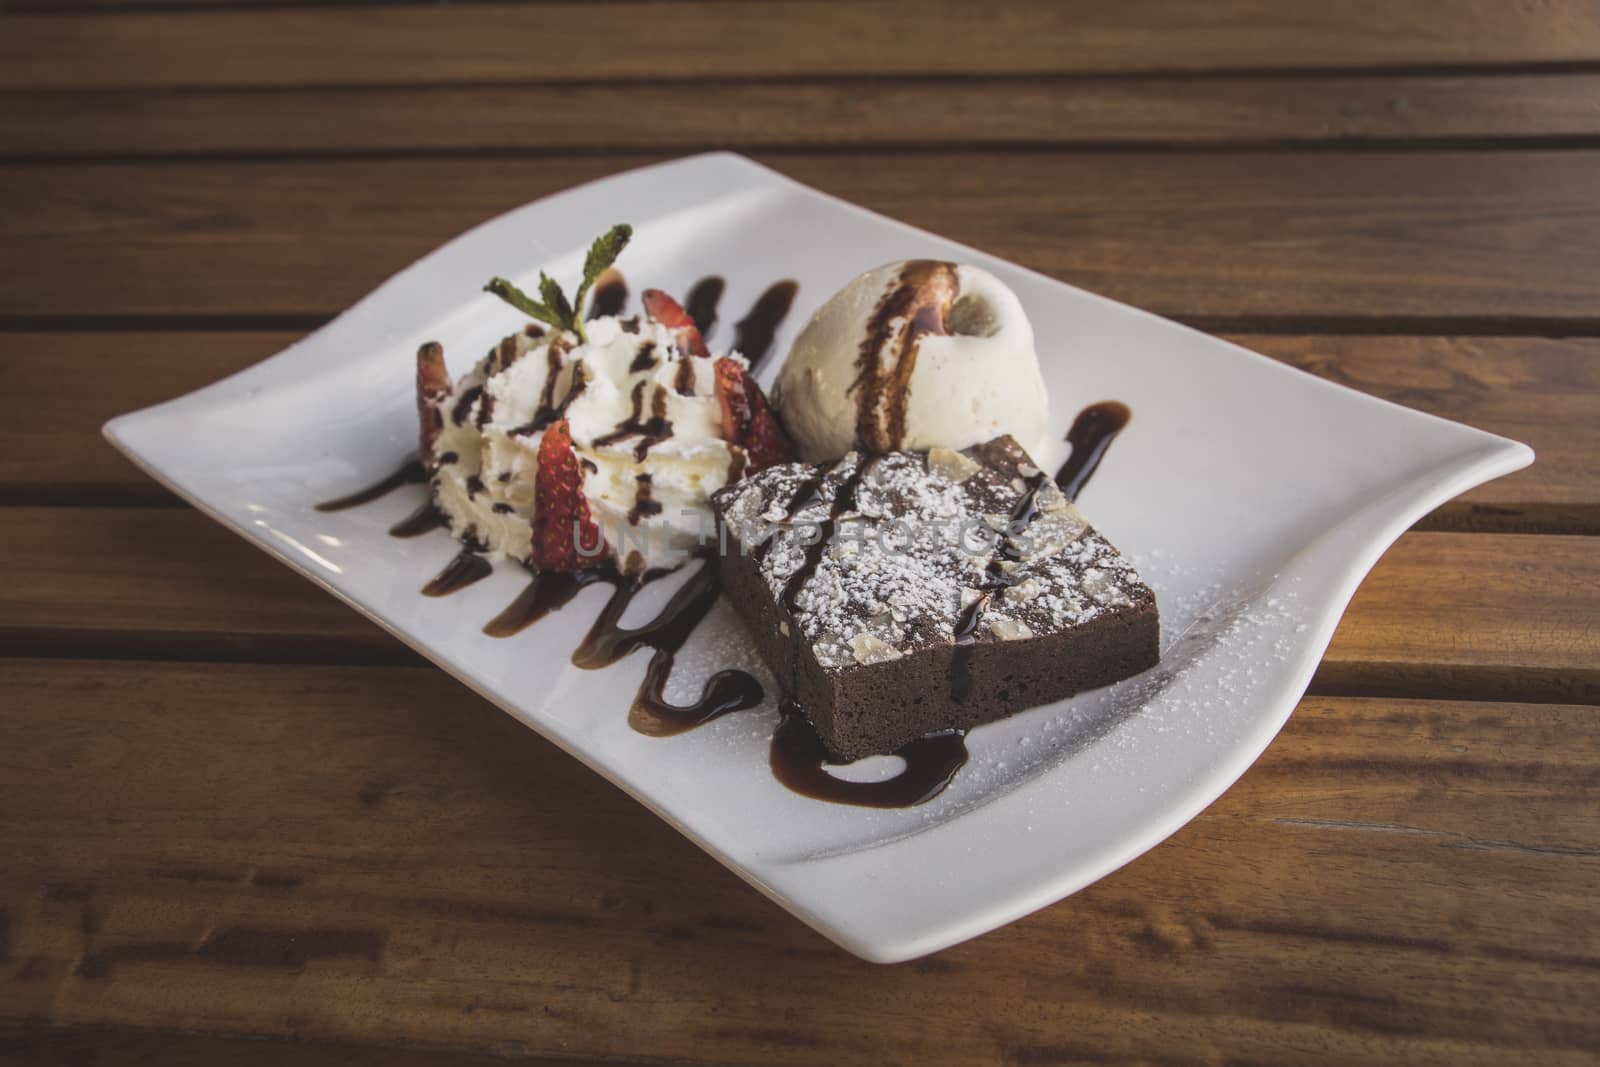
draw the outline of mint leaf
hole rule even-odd
[[[539,283],[541,296],[545,304],[560,320],[561,328],[574,330],[582,336],[582,332],[578,327],[574,310],[558,283],[541,271]]]
[[[534,300],[516,286],[504,278],[496,277],[484,286],[484,291],[492,293],[529,316],[560,329],[566,328],[568,322],[560,316],[557,311]]]
[[[584,303],[595,281],[612,264],[629,242],[633,228],[626,224],[618,224],[592,243],[585,260],[584,275],[574,302],[569,302],[558,283],[541,271],[539,282],[540,301],[534,299],[507,280],[499,277],[493,278],[484,288],[531,317],[561,330],[569,330],[576,333],[581,340],[587,341],[581,315]]]
[[[585,260],[582,280],[574,301],[576,315],[581,319],[586,299],[594,283],[604,271],[612,265],[627,245],[632,235],[632,226],[627,224],[617,224],[592,243]]]

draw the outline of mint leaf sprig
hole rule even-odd
[[[583,306],[595,281],[618,257],[631,239],[632,226],[619,223],[593,242],[586,256],[582,279],[574,301],[570,302],[557,282],[542,271],[539,280],[540,301],[534,299],[504,278],[494,277],[484,288],[531,317],[561,330],[569,330],[577,334],[581,342],[587,340],[582,318]]]

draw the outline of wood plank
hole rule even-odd
[[[14,400],[32,415],[0,429],[0,502],[44,504],[173,504],[179,502],[103,440],[99,428],[112,417],[179,396],[238,371],[285,348],[300,336],[295,333],[121,333],[99,332],[55,333],[0,333],[0,361],[11,380]],[[62,368],[73,368],[72,388],[63,388]]]
[[[1584,62],[1600,58],[1600,11],[1591,0],[1541,0],[1534,18],[1522,7],[1489,0],[1439,0],[1425,8],[1368,0],[1332,5],[1243,0],[1212,4],[1202,16],[1180,0],[1159,0],[1137,6],[1034,2],[985,5],[937,2],[910,17],[892,5],[770,1],[758,3],[607,4],[602,39],[596,40],[595,9],[583,4],[413,6],[385,10],[380,18],[362,7],[11,17],[0,39],[0,88],[94,88],[338,84],[342,85],[592,81],[861,74],[948,75],[1485,65]]]
[[[1373,570],[1353,600],[1319,670],[1315,685],[1329,691],[1344,693],[1422,692],[1458,695],[1517,692],[1544,693],[1542,698],[1600,702],[1600,545],[1595,538],[1415,533],[1404,536]]]
[[[236,8],[279,8],[292,7],[315,8],[352,7],[382,8],[435,3],[439,0],[8,0],[8,11],[16,13],[70,13],[97,14],[136,11],[178,12],[209,8],[221,9]],[[549,0],[489,0],[487,2],[540,4]]]
[[[886,1041],[908,1062],[1189,1062],[1195,1048],[1230,1062],[1478,1064],[1529,1054],[1547,1063],[1583,1063],[1600,1037],[1589,1007],[1600,994],[1599,848],[1591,816],[1600,728],[1591,708],[1308,699],[1261,762],[1222,800],[1167,844],[1083,893],[1007,928],[914,965],[872,968],[830,947],[595,775],[431,670],[0,661],[0,684],[17,697],[0,720],[0,751],[15,755],[1,779],[0,888],[8,960],[0,972],[0,1015],[62,1026],[102,1025],[534,1054],[780,1063],[881,1062]]]
[[[1421,524],[1428,529],[1469,529],[1532,532],[1600,533],[1595,457],[1600,455],[1600,341],[1525,338],[1236,335],[1229,339],[1317,375],[1376,396],[1531,444],[1538,456],[1533,467],[1477,488],[1438,510]]]
[[[1600,341],[1548,339],[1258,335],[1229,338],[1318,375],[1387,399],[1530,443],[1539,456],[1535,466],[1477,488],[1428,519],[1429,528],[1572,533],[1600,533],[1600,487],[1594,483],[1593,457],[1600,454]],[[286,347],[297,334],[244,332],[0,332],[0,363],[9,369],[12,400],[32,416],[0,425],[0,504],[64,505],[169,504],[177,501],[103,442],[98,429],[109,417],[194,390]],[[74,389],[61,389],[60,367],[76,368]],[[820,295],[801,297],[802,310]]]
[[[55,654],[139,655],[160,658],[417,664],[417,656],[369,622],[197,512],[181,508],[129,508],[0,508],[0,524],[7,550],[0,568],[17,579],[0,596],[0,626],[8,648]]]
[[[124,91],[0,94],[0,160],[309,153],[343,155],[623,149],[692,151],[712,147],[842,146],[1380,145],[1493,141],[1509,145],[1600,137],[1600,73],[1559,73],[1505,76],[1322,76],[1213,78],[853,81],[680,84],[302,90],[182,92]]]
[[[0,508],[0,540],[9,550],[0,560],[0,636],[14,653],[350,663],[415,663],[411,653],[353,612],[199,514],[185,509]],[[1583,701],[1600,699],[1600,633],[1592,624],[1600,609],[1600,538],[1414,532],[1403,537],[1378,564],[1351,606],[1314,684],[1319,691]],[[448,536],[436,534],[439,567],[454,554]],[[433,572],[415,575],[419,588]]]
[[[174,1031],[154,1032],[128,1028],[95,1026],[72,1027],[52,1026],[37,1022],[8,1026],[0,1022],[0,1055],[10,1067],[123,1067],[128,1064],[159,1064],[163,1067],[283,1067],[287,1064],[293,1067],[505,1067],[506,1056],[460,1050],[431,1050],[396,1047],[390,1044],[365,1044],[208,1035]],[[518,1056],[518,1062],[543,1067],[596,1063],[592,1058],[541,1055],[536,1057]]]
[[[848,153],[782,155],[770,161],[803,181],[1118,299],[1213,328],[1413,332],[1592,332],[1600,329],[1600,151],[1301,154]],[[644,157],[568,157],[540,160],[363,161],[152,166],[0,167],[0,202],[28,204],[30,211],[0,214],[0,320],[56,326],[87,318],[187,316],[206,322],[236,316],[316,322],[347,305],[385,277],[469,226],[527,200],[645,161]]]

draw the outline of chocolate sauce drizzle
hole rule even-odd
[[[1012,538],[1024,532],[1037,516],[1037,495],[1045,481],[1041,472],[1027,479],[1027,488],[1012,512],[1006,533],[1002,535],[995,554],[987,566],[979,597],[963,609],[954,626],[955,648],[952,664],[952,698],[961,703],[969,698],[972,686],[971,665],[978,626],[993,594],[1006,586],[1003,562],[1020,562],[1020,555]],[[1131,409],[1118,401],[1105,401],[1088,406],[1076,417],[1065,438],[1072,446],[1071,454],[1053,479],[1068,500],[1074,500],[1091,479],[1112,442],[1131,418]]]
[[[439,510],[431,497],[426,499],[407,517],[399,521],[389,528],[389,535],[398,538],[411,538],[420,536],[432,530],[447,526],[447,520],[443,513]]]
[[[975,599],[961,610],[953,627],[955,644],[951,667],[951,691],[953,700],[962,704],[970,697],[972,689],[971,662],[975,652],[976,634],[984,613],[994,594],[1008,585],[1003,564],[1021,562],[1021,554],[1012,538],[1023,534],[1038,514],[1037,495],[1046,480],[1042,471],[1027,479],[1025,491],[1011,512],[1006,530],[1000,534],[995,551],[987,565]]]
[[[882,808],[899,808],[920,805],[941,793],[968,759],[964,732],[948,731],[919,737],[895,752],[906,765],[896,777],[880,781],[850,781],[835,777],[825,769],[831,759],[804,712],[791,701],[783,702],[780,721],[770,747],[769,760],[774,776],[791,790],[805,796],[828,802]]]
[[[432,597],[443,597],[458,591],[488,576],[492,571],[492,564],[469,546],[464,548],[432,579],[421,590],[423,594]]]
[[[797,642],[801,639],[801,628],[798,621],[796,600],[801,590],[814,574],[835,533],[838,519],[855,506],[855,497],[862,480],[875,463],[875,459],[865,459],[836,489],[829,516],[819,524],[818,537],[806,546],[802,564],[787,578],[780,595],[780,602],[790,616],[791,638]],[[801,486],[794,499],[803,507],[819,497],[822,482],[835,467],[831,464],[811,480]],[[788,513],[792,518],[799,510],[792,502]]]
[[[786,514],[790,520],[802,511],[822,502],[822,487],[826,480],[838,466],[839,460],[819,467],[816,472],[798,487],[786,505]],[[755,558],[758,562],[770,551],[776,531],[758,546]],[[816,564],[812,564],[811,571],[814,572]],[[789,590],[786,583],[785,594]],[[791,574],[790,582],[795,579]]]
[[[685,310],[704,339],[708,339],[718,320],[718,307],[725,288],[724,278],[713,275],[701,278],[690,290],[685,302]]]
[[[857,356],[857,376],[845,393],[855,396],[857,406],[856,443],[874,454],[900,449],[905,436],[911,380],[922,335],[945,335],[945,315],[955,298],[958,282],[953,263],[915,259],[906,263],[896,281],[886,289],[871,317]],[[884,356],[893,345],[896,357],[891,369],[884,371]]]
[[[640,438],[634,449],[635,460],[642,462],[651,448],[673,435],[673,422],[666,418],[668,397],[666,390],[659,386],[655,387],[652,397],[650,418],[643,418],[644,395],[651,383],[641,379],[632,390],[632,411],[627,419],[617,425],[613,431],[594,440],[594,446],[601,447],[635,436]]]
[[[1076,417],[1065,439],[1073,446],[1070,455],[1055,475],[1055,482],[1069,500],[1076,500],[1091,479],[1111,444],[1131,420],[1131,409],[1119,401],[1104,401],[1086,407]]]
[[[736,324],[733,348],[746,357],[753,374],[762,365],[770,351],[777,329],[789,313],[798,290],[798,282],[786,280],[771,285],[757,300],[747,315]]]
[[[463,392],[456,402],[451,413],[451,421],[458,426],[464,423],[473,406],[484,393],[484,386],[480,384],[471,387]]]
[[[587,375],[580,364],[574,367],[567,394],[559,404],[555,403],[554,396],[563,364],[563,357],[568,348],[563,340],[559,337],[552,340],[546,349],[546,378],[542,388],[540,401],[531,420],[510,430],[510,436],[526,436],[543,430],[563,416],[573,401],[582,394],[587,385]]]
[[[620,314],[627,302],[629,291],[623,275],[614,268],[607,268],[597,280],[591,292],[589,309],[586,315],[587,320]]]
[[[315,511],[326,513],[341,511],[374,501],[407,484],[420,484],[428,481],[429,475],[419,460],[411,458],[392,473],[364,488],[344,496],[315,505]]]
[[[637,526],[643,517],[660,514],[663,509],[659,501],[655,500],[653,494],[653,475],[643,472],[636,475],[635,501],[627,514],[629,524]]]
[[[637,593],[668,572],[651,572],[635,577],[624,576],[612,565],[575,572],[536,572],[523,592],[482,631],[493,637],[510,637],[569,603],[583,588],[603,582],[613,586],[612,595],[572,656],[573,664],[592,671],[612,665],[640,647],[648,646],[654,651],[629,713],[629,724],[640,733],[660,737],[681,733],[732,712],[755,707],[766,697],[758,679],[742,670],[721,670],[705,682],[700,699],[686,706],[668,702],[664,692],[679,650],[717,600],[721,587],[714,562],[703,555],[701,568],[669,600],[656,617],[639,627],[625,628],[618,624]]]
[[[571,658],[582,669],[600,669],[611,665],[643,645],[654,651],[629,714],[629,724],[639,732],[658,737],[681,733],[728,713],[757,706],[764,698],[764,691],[755,676],[740,670],[719,670],[704,685],[700,699],[689,705],[674,705],[666,699],[664,691],[678,651],[715,603],[721,589],[716,564],[708,553],[701,553],[701,565],[652,620],[631,629],[618,624],[637,592],[662,574],[650,573],[637,578],[613,580],[615,592]]]
[[[568,604],[583,588],[598,582],[621,582],[621,576],[612,568],[598,568],[573,572],[541,571],[533,570],[529,584],[510,604],[482,628],[487,636],[503,638],[512,636]]]
[[[630,373],[639,373],[650,370],[656,365],[655,352],[655,343],[651,341],[645,341],[638,349],[628,369]]]
[[[675,373],[674,388],[679,395],[692,397],[695,392],[695,365],[692,359],[681,359]]]
[[[783,280],[768,287],[736,325],[732,348],[746,358],[753,373],[758,369],[770,351],[777,330],[789,313],[798,290],[798,283],[792,280]],[[719,276],[708,276],[697,281],[690,291],[684,308],[704,338],[709,338],[718,320],[718,307],[725,288],[725,281]]]

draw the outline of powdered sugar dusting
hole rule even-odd
[[[945,460],[930,464],[922,453],[892,453],[871,458],[852,452],[832,467],[794,515],[789,509],[823,469],[798,464],[772,468],[722,493],[717,502],[742,551],[758,553],[761,572],[777,600],[813,555],[816,566],[791,596],[795,615],[824,669],[846,669],[862,662],[860,648],[870,646],[882,658],[955,642],[954,630],[963,607],[995,580],[986,572],[1003,541],[1017,558],[1000,566],[1004,586],[993,596],[1000,628],[984,627],[974,639],[983,642],[1049,635],[1152,596],[1129,561],[1087,523],[1050,482],[1038,488],[1032,520],[1007,528],[1029,488],[1019,470],[1037,471],[1009,437],[964,452],[972,469]],[[836,506],[843,486],[855,485],[853,507]]]

